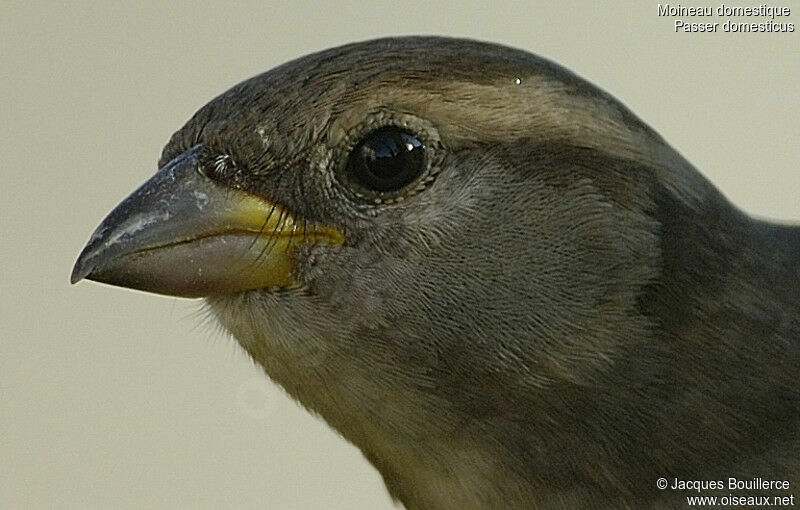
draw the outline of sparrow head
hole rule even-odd
[[[540,432],[556,426],[543,416],[566,405],[545,395],[552,387],[591,388],[652,332],[652,322],[640,305],[645,287],[659,277],[661,224],[655,213],[663,194],[678,208],[694,208],[714,191],[680,156],[614,98],[553,63],[516,49],[464,40],[414,36],[352,44],[295,60],[237,85],[199,110],[166,144],[157,173],[104,220],[77,261],[72,281],[84,278],[164,294],[205,298],[208,309],[277,382],[361,448],[388,480],[403,480],[399,472],[444,464],[444,455],[473,459],[477,450],[501,447],[518,452],[538,449],[535,437],[514,427],[521,422],[538,423]]]
[[[205,298],[210,310],[267,371],[305,404],[333,419],[353,411],[361,415],[392,404],[382,426],[415,430],[407,421],[451,421],[478,410],[487,414],[555,381],[587,382],[610,365],[625,339],[648,328],[635,306],[640,290],[656,273],[658,254],[652,195],[659,173],[677,172],[663,167],[665,146],[661,139],[613,98],[555,64],[521,51],[472,41],[436,38],[403,38],[353,44],[301,58],[239,84],[202,107],[169,141],[159,162],[160,170],[103,221],[77,262],[73,276],[165,294]]]

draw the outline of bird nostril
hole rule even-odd
[[[229,154],[221,154],[214,157],[206,158],[199,163],[197,169],[201,174],[213,180],[224,182],[228,181],[232,179],[237,170],[237,164]]]

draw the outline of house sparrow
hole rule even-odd
[[[203,298],[207,309],[278,385],[358,447],[382,475],[390,494],[409,509],[536,508],[671,508],[685,505],[681,491],[659,489],[657,479],[721,480],[762,478],[800,482],[800,228],[753,219],[733,206],[677,152],[617,100],[558,65],[520,50],[461,39],[405,36],[352,44],[300,58],[236,85],[199,110],[170,140],[163,152],[157,173],[110,213],[91,237],[71,276],[162,294]]]

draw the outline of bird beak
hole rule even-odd
[[[340,231],[329,227],[308,225],[274,203],[240,190],[222,186],[200,172],[199,145],[172,160],[116,207],[97,228],[76,261],[70,280],[73,284],[84,278],[113,285],[179,297],[200,297],[268,287],[285,287],[294,283],[292,247],[304,242],[342,244],[345,237]]]

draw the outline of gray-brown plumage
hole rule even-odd
[[[788,480],[800,487],[800,229],[757,221],[736,209],[675,151],[615,99],[557,65],[521,51],[467,40],[411,37],[357,43],[304,57],[241,83],[204,106],[169,142],[159,164],[161,171],[105,219],[78,260],[73,276],[174,295],[203,296],[209,310],[278,384],[357,446],[381,473],[391,494],[409,509],[480,508],[683,508],[683,492],[657,489],[657,478],[727,481],[728,477]]]

